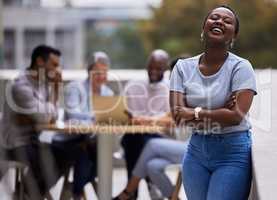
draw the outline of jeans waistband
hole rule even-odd
[[[203,133],[199,132],[195,132],[192,134],[202,136],[219,137],[226,137],[235,135],[240,134],[251,134],[250,130],[245,130],[243,131],[238,131],[226,133],[213,133],[201,132]]]

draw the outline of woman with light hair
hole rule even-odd
[[[110,60],[106,53],[98,51],[100,52],[94,52],[88,60],[87,66],[88,78],[83,81],[75,81],[68,84],[65,88],[65,120],[70,123],[79,124],[86,124],[90,125],[95,123],[95,119],[92,104],[91,105],[93,95],[106,96],[113,96],[113,91],[106,85],[107,81],[107,75],[110,65]],[[94,134],[86,135],[70,135],[56,134],[52,142],[63,149],[65,153],[62,157],[66,160],[70,160],[74,167],[73,195],[76,200],[82,198],[83,189],[86,184],[94,180],[97,175],[97,139]]]

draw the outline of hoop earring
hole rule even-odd
[[[203,42],[204,40],[204,35],[203,30],[200,35],[200,41]]]
[[[234,44],[235,40],[233,39],[232,38],[230,45],[231,50],[234,46]]]

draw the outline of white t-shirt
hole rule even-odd
[[[222,108],[233,92],[245,89],[249,89],[254,91],[257,95],[256,83],[254,71],[250,62],[229,52],[228,56],[218,72],[210,76],[206,76],[202,74],[199,68],[199,60],[201,55],[185,59],[180,59],[176,64],[171,75],[170,84],[170,91],[175,91],[183,93],[186,97],[187,105],[192,108],[199,106],[203,108],[212,110]],[[239,125],[235,126],[224,127],[219,130],[217,129],[220,133],[227,133],[248,130],[251,128],[247,115],[241,122]]]
[[[128,110],[134,117],[139,116],[158,117],[164,115],[170,111],[169,102],[169,87],[168,83],[164,80],[156,83],[149,83],[149,80],[145,81],[131,81],[127,84],[125,88],[124,93],[127,99],[127,104]]]

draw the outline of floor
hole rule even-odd
[[[1,196],[0,199],[3,200],[11,200],[12,189],[10,188],[13,188],[12,183],[13,178],[14,176],[14,172],[13,170],[9,170],[3,178],[0,184],[0,192]],[[126,170],[123,168],[116,168],[113,172],[113,196],[117,195],[123,189],[125,185],[127,180],[126,177]],[[139,189],[139,200],[150,200],[148,190],[144,181],[141,181]],[[63,183],[63,178],[61,178],[53,188],[51,191],[51,193],[55,200],[58,200],[60,195],[61,188]],[[85,189],[87,196],[89,200],[96,200],[97,198],[93,189],[91,185],[89,184],[88,184]],[[177,172],[175,168],[171,169],[167,169],[166,173],[167,173],[172,181],[175,182]],[[182,199],[186,199],[184,194],[183,187],[180,192],[179,197]]]

